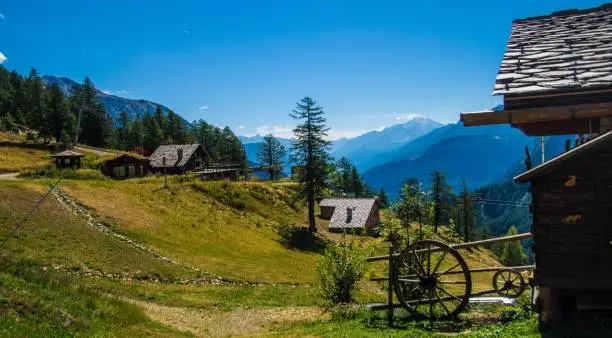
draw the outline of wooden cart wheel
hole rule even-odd
[[[394,266],[393,281],[395,292],[401,304],[411,313],[418,318],[431,320],[438,319],[449,319],[458,315],[468,303],[472,288],[470,272],[464,260],[458,252],[445,243],[432,240],[422,240],[414,243],[407,248],[396,258]]]
[[[512,298],[516,298],[520,296],[525,290],[526,286],[523,276],[516,270],[507,268],[497,271],[493,276],[492,282],[495,290],[500,296]]]

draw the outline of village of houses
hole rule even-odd
[[[124,153],[104,161],[100,166],[101,173],[111,178],[119,180],[142,177],[153,174],[166,175],[185,175],[196,176],[203,180],[217,180],[236,181],[242,178],[246,180],[253,176],[253,172],[262,171],[267,172],[268,168],[262,166],[252,167],[245,173],[240,164],[211,163],[210,158],[203,146],[199,144],[188,144],[184,145],[161,145],[148,157],[141,156],[135,153]],[[320,218],[329,221],[329,232],[361,232],[374,234],[380,222],[380,214],[381,202],[376,198],[361,198],[340,197],[319,199]],[[73,150],[67,150],[51,155],[58,169],[69,168],[81,168],[81,160],[85,155]],[[292,171],[294,177],[301,168],[293,166]]]

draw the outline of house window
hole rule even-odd
[[[116,177],[124,177],[125,175],[125,167],[123,166],[115,166],[117,167],[113,167],[113,176]]]
[[[134,165],[129,165],[129,176],[131,177],[135,176],[136,172],[135,167]]]

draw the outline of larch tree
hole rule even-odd
[[[448,216],[448,213],[450,209],[449,197],[451,196],[451,187],[448,185],[446,173],[438,171],[434,171],[431,175],[432,183],[432,197],[434,205],[434,218],[433,220],[434,230],[437,235],[438,231],[438,227],[441,223],[444,216]]]
[[[378,199],[383,209],[384,209],[388,208],[389,204],[389,200],[388,196],[383,188],[381,188],[378,194]]]
[[[315,204],[315,200],[321,193],[326,184],[329,157],[327,149],[331,142],[326,140],[328,128],[326,127],[323,107],[317,105],[317,104],[311,97],[304,97],[301,101],[297,103],[290,116],[300,122],[293,130],[296,140],[292,145],[291,154],[292,162],[303,168],[300,173],[299,178],[301,189],[299,197],[307,202],[308,212],[309,230],[316,233]]]
[[[527,257],[521,245],[520,241],[506,241],[503,245],[502,249],[501,258],[502,263],[506,266],[519,266],[525,264],[527,261]],[[509,229],[507,234],[508,236],[517,235],[518,231],[516,227],[512,225]]]
[[[269,174],[270,180],[274,180],[278,178],[282,169],[283,164],[282,159],[286,154],[286,148],[271,134],[269,134],[264,137],[262,146],[261,145],[257,154],[257,158],[260,164],[267,167]]]
[[[468,189],[465,180],[463,180],[462,185],[462,191],[460,195],[458,200],[458,204],[459,208],[457,216],[459,223],[461,235],[463,236],[465,243],[473,239],[474,239],[474,211],[473,207],[471,194]]]
[[[74,131],[74,118],[70,112],[68,104],[60,87],[55,83],[48,87],[47,118],[47,122],[51,127],[51,133],[57,142],[72,142],[71,137]]]

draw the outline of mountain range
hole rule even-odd
[[[152,101],[141,99],[130,99],[105,93],[99,90],[97,90],[98,97],[114,121],[117,121],[120,113],[126,111],[131,119],[146,112],[153,114],[159,104],[163,112],[167,115],[170,110],[169,108],[165,106]],[[46,86],[53,84],[57,84],[65,95],[69,96],[71,95],[73,86],[80,84],[69,78],[46,75],[42,77],[43,83]],[[190,123],[183,118],[183,121],[189,125]]]
[[[364,171],[372,167],[386,162],[391,159],[390,154],[396,150],[416,139],[431,132],[432,131],[443,126],[441,123],[425,117],[416,116],[404,123],[394,125],[380,130],[371,131],[354,138],[348,139],[341,139],[334,142],[331,153],[336,159],[344,156],[348,158],[360,171]]]
[[[478,188],[496,181],[514,164],[524,156],[524,147],[530,145],[533,141],[518,130],[505,125],[499,125],[468,128],[459,123],[444,126],[410,142],[387,155],[392,160],[368,170],[363,174],[365,181],[375,189],[384,188],[392,198],[397,197],[403,181],[411,177],[417,177],[427,188],[430,184],[430,173],[436,170],[447,172],[449,183],[456,189],[460,188],[463,178],[471,189]]]

